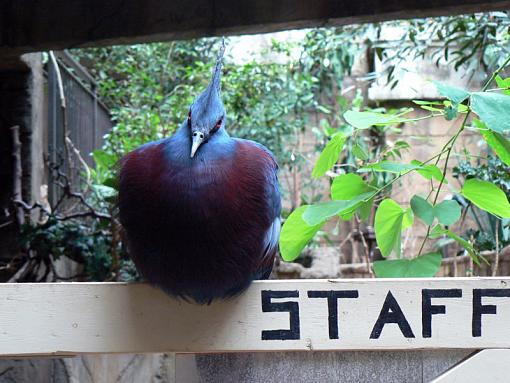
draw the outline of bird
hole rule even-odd
[[[231,137],[226,131],[227,121],[226,111],[221,96],[221,78],[225,45],[223,41],[219,51],[210,82],[204,91],[195,98],[188,110],[188,115],[172,136],[145,144],[124,156],[120,161],[118,204],[120,221],[125,234],[128,252],[143,279],[172,296],[200,304],[209,304],[216,299],[227,299],[238,295],[248,288],[253,280],[269,278],[278,249],[278,242],[280,231],[281,198],[277,175],[278,165],[274,155],[263,145],[251,140]]]

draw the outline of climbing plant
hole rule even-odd
[[[474,227],[469,228],[464,234],[465,237],[470,238],[475,248],[480,251],[494,251],[504,247],[510,245],[510,219],[504,219],[500,220],[492,215],[477,208],[477,207],[461,198],[458,199],[474,222]],[[454,167],[452,173],[453,177],[457,178],[462,182],[468,179],[475,178],[490,182],[496,185],[505,192],[508,199],[510,196],[510,175],[509,166],[499,158],[489,152],[486,159],[477,157],[462,160],[458,165]]]
[[[351,220],[355,217],[366,220],[373,205],[376,205],[375,220],[376,241],[384,260],[374,262],[374,273],[381,277],[422,277],[435,275],[439,269],[442,256],[437,252],[423,253],[426,242],[442,236],[447,236],[458,242],[477,264],[485,260],[470,242],[449,228],[461,218],[461,206],[454,200],[440,200],[440,192],[448,181],[446,174],[454,145],[467,128],[477,131],[505,165],[510,165],[510,142],[506,136],[510,129],[510,78],[503,79],[498,75],[510,63],[510,56],[494,73],[479,92],[471,92],[435,81],[438,92],[447,99],[443,102],[415,101],[416,106],[427,111],[428,115],[419,119],[440,117],[450,121],[458,116],[462,117],[462,123],[437,154],[425,159],[416,159],[408,163],[391,161],[381,156],[373,161],[369,161],[363,150],[358,147],[354,153],[358,160],[352,173],[334,175],[331,185],[331,201],[302,206],[294,211],[283,225],[280,241],[280,248],[283,259],[289,261],[294,260],[309,240],[331,219]],[[343,120],[352,127],[351,131],[337,131],[332,133],[330,139],[316,163],[312,176],[321,178],[337,162],[348,141],[356,141],[362,132],[374,126],[387,126],[415,122],[417,118],[406,117],[412,109],[399,113],[383,113],[371,111],[349,110],[343,114]],[[504,191],[493,183],[474,177],[466,180],[458,193],[478,208],[498,218],[510,218],[510,204]],[[403,207],[384,194],[386,189],[405,176],[420,176],[430,181],[431,188],[413,196],[408,207]],[[426,235],[415,258],[407,259],[401,257],[401,234],[418,220],[426,226]],[[378,173],[390,173],[395,176],[387,182],[381,182]],[[495,81],[498,86],[494,89],[488,89]],[[478,116],[469,123],[472,115]],[[438,166],[443,158],[444,166]]]

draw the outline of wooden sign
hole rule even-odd
[[[287,280],[255,282],[245,293],[233,299],[202,306],[188,303],[170,298],[160,291],[145,284],[93,283],[0,284],[0,355],[157,352],[214,352],[237,351],[426,349],[449,348],[477,349],[484,348],[510,348],[510,278],[435,278],[431,279],[323,280]]]

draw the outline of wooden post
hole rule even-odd
[[[319,280],[291,280],[257,281],[243,294],[233,299],[202,306],[173,299],[156,289],[144,284],[97,283],[0,284],[0,356],[47,355],[63,355],[89,353],[185,352],[201,353],[220,352],[275,351],[388,350],[510,348],[510,278],[437,278],[433,279]]]

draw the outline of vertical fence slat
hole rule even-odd
[[[88,73],[82,77],[78,77],[83,70],[77,71],[71,71],[65,67],[61,60],[57,60],[59,64],[59,68],[62,79],[63,87],[66,100],[66,115],[70,138],[86,163],[90,166],[95,165],[90,154],[93,150],[101,147],[103,143],[103,137],[112,127],[109,111],[99,101],[96,91],[96,84],[91,82],[91,77]],[[65,156],[64,124],[56,73],[51,60],[48,64],[48,150],[50,162],[54,164],[58,162],[60,156]],[[75,158],[75,169],[72,175],[72,183],[77,186],[80,182],[81,174],[83,170]],[[52,204],[56,202],[60,194],[58,189],[49,179],[49,197]],[[70,56],[66,56],[66,63],[70,63]],[[69,164],[65,163],[62,170],[66,170]]]

